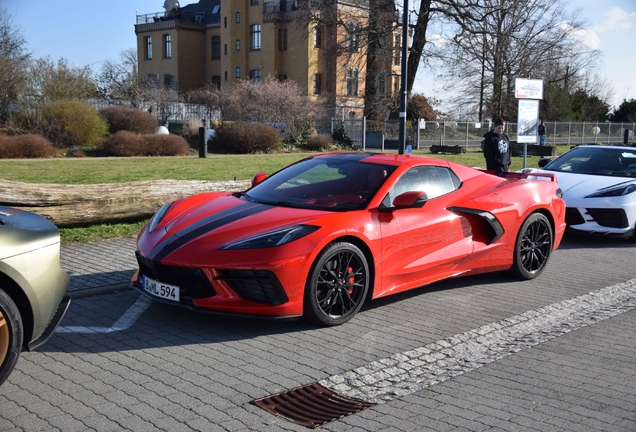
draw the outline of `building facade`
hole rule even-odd
[[[311,9],[308,3],[283,0],[200,0],[196,3],[180,7],[177,1],[167,0],[164,4],[165,11],[137,16],[136,26],[139,79],[157,86],[184,92],[211,86],[221,87],[243,79],[258,81],[268,78],[294,81],[311,97],[325,97],[337,116],[349,118],[359,117],[363,115],[366,72],[366,53],[360,30],[368,21],[369,9],[356,4],[335,0],[321,3],[322,9]],[[388,31],[381,39],[377,81],[378,94],[387,98],[399,92],[400,67],[399,30],[395,30],[395,9],[391,1],[383,22]],[[322,14],[329,19],[321,19]]]

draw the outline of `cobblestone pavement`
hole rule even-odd
[[[323,426],[326,431],[468,431],[497,430],[530,431],[636,431],[636,330],[634,244],[619,240],[567,236],[540,279],[520,282],[499,274],[460,278],[369,303],[351,322],[336,328],[320,328],[301,321],[268,321],[211,316],[152,302],[125,288],[135,268],[134,240],[123,239],[62,247],[62,265],[72,276],[69,289],[75,298],[57,334],[37,351],[22,354],[15,371],[0,390],[0,430],[257,431],[308,430],[253,406],[250,401],[314,382],[332,383],[335,390],[382,403]],[[403,364],[412,359],[418,373]]]

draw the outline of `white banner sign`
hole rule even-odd
[[[534,80],[530,79],[516,78],[515,81],[515,97],[519,99],[535,99],[539,100],[543,99],[543,80]]]
[[[538,122],[539,114],[539,100],[526,100],[520,99],[518,102],[517,143],[537,143]]]

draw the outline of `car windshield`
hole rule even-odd
[[[374,164],[357,160],[352,160],[345,157],[318,157],[310,159],[303,160],[280,171],[248,190],[244,197],[254,202],[299,208],[305,208],[340,211],[363,209],[396,167],[392,166]]]
[[[543,169],[551,171],[583,174],[619,177],[636,177],[636,149],[633,150],[607,147],[605,148],[580,146],[573,149],[546,165]]]

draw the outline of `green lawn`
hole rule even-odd
[[[308,153],[287,153],[283,154],[237,155],[210,155],[206,158],[199,158],[195,156],[177,157],[100,158],[21,160],[0,160],[1,179],[33,183],[83,184],[116,183],[144,180],[165,179],[222,181],[235,179],[240,180],[251,179],[254,174],[261,171],[271,174],[279,169],[308,155]],[[61,229],[63,243],[94,241],[107,238],[126,237],[135,237],[143,225],[143,223],[103,225],[82,228],[69,228]],[[434,157],[451,161],[474,167],[484,167],[485,163],[482,153],[474,149],[464,154],[452,155],[439,154],[433,155],[426,150],[414,151],[415,154]],[[513,157],[511,172],[523,168],[523,157]],[[537,167],[538,157],[527,157],[526,167]],[[560,155],[570,147],[565,146],[557,148]]]

